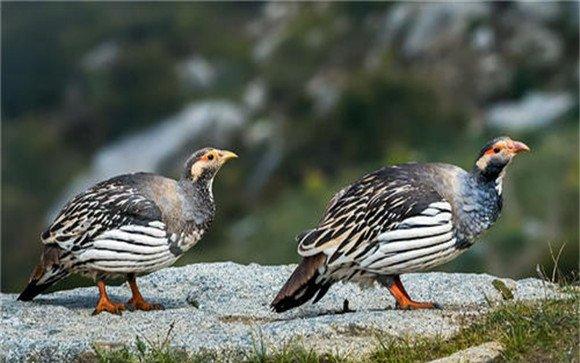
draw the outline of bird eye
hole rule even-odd
[[[500,152],[500,148],[499,147],[495,147],[493,150],[495,154],[496,152],[496,154]]]
[[[209,154],[207,157],[208,160],[213,160],[214,156],[213,154]]]

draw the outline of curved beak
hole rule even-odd
[[[225,150],[220,150],[219,154],[222,162],[223,163],[227,162],[228,160],[238,158],[238,155],[233,152]]]
[[[525,143],[518,141],[513,141],[513,143],[514,144],[510,145],[510,151],[511,149],[512,153],[517,154],[523,152],[528,152],[531,150],[530,149]]]

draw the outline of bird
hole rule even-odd
[[[170,266],[188,250],[194,246],[211,226],[215,211],[215,205],[212,188],[214,178],[222,166],[229,160],[238,157],[234,152],[207,147],[194,152],[185,162],[180,180],[176,180],[155,174],[142,172],[120,175],[99,183],[79,194],[66,204],[51,224],[41,235],[43,246],[41,260],[32,273],[28,284],[17,299],[28,302],[55,283],[75,272],[95,279],[100,296],[92,315],[106,312],[120,315],[125,309],[146,311],[163,309],[162,305],[147,302],[141,295],[135,277]],[[106,282],[110,277],[126,277],[133,297],[125,304],[111,301],[106,290]]]
[[[312,299],[314,304],[320,300],[335,282],[350,281],[365,285],[377,283],[387,289],[396,301],[396,307],[406,310],[440,308],[436,302],[418,302],[411,299],[400,279],[401,274],[427,270],[452,260],[465,251],[498,219],[502,208],[502,184],[507,166],[517,154],[531,150],[523,143],[502,135],[484,144],[470,172],[446,163],[408,163],[385,167],[367,174],[335,194],[328,204],[318,225],[301,233],[296,237],[301,261],[272,302],[270,308],[280,313],[301,305]]]

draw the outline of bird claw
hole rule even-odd
[[[397,309],[404,310],[409,310],[430,309],[443,309],[442,305],[432,302],[419,302],[411,301],[407,303],[403,304],[401,304],[397,301],[395,305],[396,310]]]
[[[138,300],[134,302],[131,298],[127,303],[126,305],[128,310],[130,311],[143,310],[141,311],[163,310],[165,309],[163,305],[161,304],[154,304],[143,301]]]
[[[165,307],[161,304],[153,304],[154,310],[165,310]]]
[[[122,310],[118,309],[120,310],[111,311],[107,310],[99,310],[95,309],[92,313],[92,314],[90,315],[95,316],[99,314],[104,311],[108,312],[114,315],[122,316]]]
[[[122,316],[123,309],[124,311],[125,309],[125,305],[120,303],[115,303],[110,302],[106,303],[99,303],[91,315],[94,316],[99,314],[104,311],[112,314]]]

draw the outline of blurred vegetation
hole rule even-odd
[[[92,156],[111,144],[174,115],[191,102],[218,99],[244,104],[249,83],[263,84],[265,100],[248,112],[249,120],[228,146],[243,156],[220,172],[214,188],[219,210],[213,230],[178,263],[225,260],[265,263],[297,262],[295,235],[316,223],[328,200],[342,187],[367,172],[387,164],[411,161],[443,161],[470,168],[479,149],[488,138],[506,133],[529,144],[534,152],[517,159],[508,172],[503,216],[481,243],[442,269],[470,272],[486,272],[514,277],[535,275],[536,265],[551,264],[550,245],[556,251],[566,243],[559,265],[569,274],[576,274],[578,261],[579,179],[578,105],[545,126],[512,130],[486,123],[485,111],[500,100],[516,100],[533,91],[566,91],[578,100],[578,23],[561,3],[558,17],[541,23],[558,41],[562,49],[556,61],[539,63],[540,54],[513,53],[509,40],[531,24],[515,20],[521,10],[511,3],[488,5],[493,13],[470,20],[463,38],[430,43],[437,49],[418,55],[407,54],[402,39],[385,46],[384,23],[400,6],[419,6],[390,3],[282,4],[232,3],[5,3],[2,7],[2,291],[16,291],[23,286],[40,253],[39,235],[48,224],[47,214],[76,177],[91,168]],[[489,28],[498,35],[492,51],[501,61],[499,71],[507,74],[494,84],[477,66],[482,55],[465,43],[479,30]],[[215,70],[210,86],[190,85],[179,71],[186,61],[201,58]],[[281,153],[280,161],[262,185],[254,180],[258,161],[275,150]],[[251,144],[248,135],[256,129],[273,129],[266,144]],[[179,155],[175,155],[160,172],[176,177]],[[111,56],[95,64],[95,53],[107,53]],[[205,143],[199,139],[186,147],[190,151]]]

